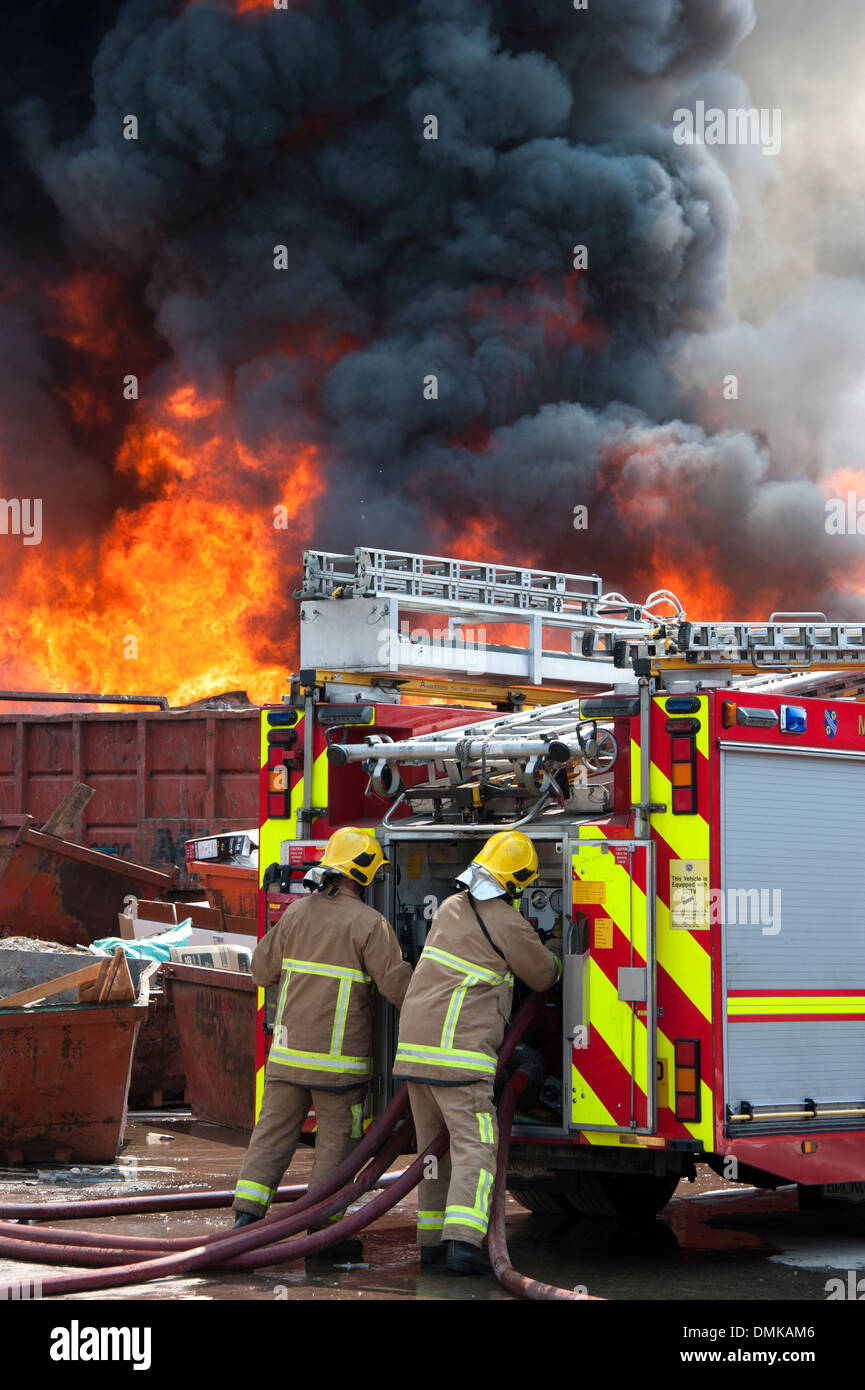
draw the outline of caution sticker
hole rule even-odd
[[[585,881],[575,880],[572,884],[572,900],[574,904],[604,904],[606,900],[606,881]]]
[[[670,864],[670,924],[673,929],[692,930],[709,930],[709,859],[671,859]]]

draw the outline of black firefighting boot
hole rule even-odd
[[[420,1246],[420,1263],[422,1267],[438,1266],[444,1263],[446,1255],[446,1246],[442,1241],[434,1244],[426,1244]]]
[[[460,1275],[479,1275],[492,1273],[492,1267],[484,1250],[468,1242],[456,1240],[447,1241],[446,1267],[449,1272]]]
[[[235,1218],[233,1229],[244,1227],[263,1218],[264,1213],[259,1213],[253,1214],[246,1212],[237,1212]]]

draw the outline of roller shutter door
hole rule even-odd
[[[806,1099],[824,1106],[865,1102],[865,761],[836,757],[727,751],[722,756],[722,907],[724,915],[726,1019],[725,1058],[727,1104],[736,1112],[744,1101],[756,1106],[801,1106]]]

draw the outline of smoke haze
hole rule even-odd
[[[862,538],[826,536],[823,500],[859,470],[865,340],[859,87],[865,20],[851,3],[826,11],[795,1],[711,0],[594,0],[586,12],[549,0],[524,5],[478,0],[418,0],[405,4],[294,0],[290,9],[216,1],[133,0],[85,8],[75,30],[54,3],[17,18],[8,73],[5,141],[12,175],[3,196],[0,325],[3,493],[44,498],[44,547],[2,552],[0,567],[19,602],[59,613],[54,643],[34,677],[101,680],[107,650],[76,666],[61,631],[82,600],[71,575],[84,569],[90,615],[127,632],[143,602],[116,557],[137,558],[143,534],[171,522],[176,544],[162,572],[150,571],[151,640],[169,643],[184,583],[225,607],[230,592],[207,590],[214,574],[232,562],[236,609],[227,618],[256,662],[283,663],[295,616],[287,597],[303,545],[337,549],[363,544],[597,572],[636,599],[663,583],[677,589],[695,617],[749,616],[798,605],[861,618]],[[754,148],[678,145],[672,138],[673,111],[698,101],[782,109],[783,146],[776,160]],[[211,515],[226,544],[196,571],[189,552]],[[243,651],[207,679],[243,685]],[[5,633],[12,660],[29,634],[24,619]],[[171,683],[157,657],[132,680]],[[271,511],[282,504],[291,524],[274,535]],[[139,400],[123,398],[127,374],[138,376]],[[573,528],[576,505],[588,506],[588,529]],[[583,245],[588,266],[574,270],[574,248]],[[123,138],[131,115],[139,138]]]

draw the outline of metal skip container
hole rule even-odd
[[[241,972],[171,963],[162,969],[164,985],[175,1010],[191,1108],[194,1116],[212,1123],[249,1131],[255,1124],[256,1029],[257,989],[250,975]]]
[[[177,870],[165,873],[79,846],[32,828],[31,816],[0,815],[0,935],[37,936],[70,945],[86,945],[112,931],[127,896],[146,898],[166,891],[171,886]]]
[[[56,997],[60,1002],[4,1009],[0,999],[0,1160],[8,1164],[47,1161],[95,1163],[112,1163],[123,1141],[134,1043],[147,1011],[148,984],[139,980],[146,963],[130,960],[129,967],[138,994],[134,1003],[78,1004],[70,1001],[70,991]],[[9,950],[0,952],[0,992],[10,995],[20,988],[55,978],[80,965],[88,957]]]

